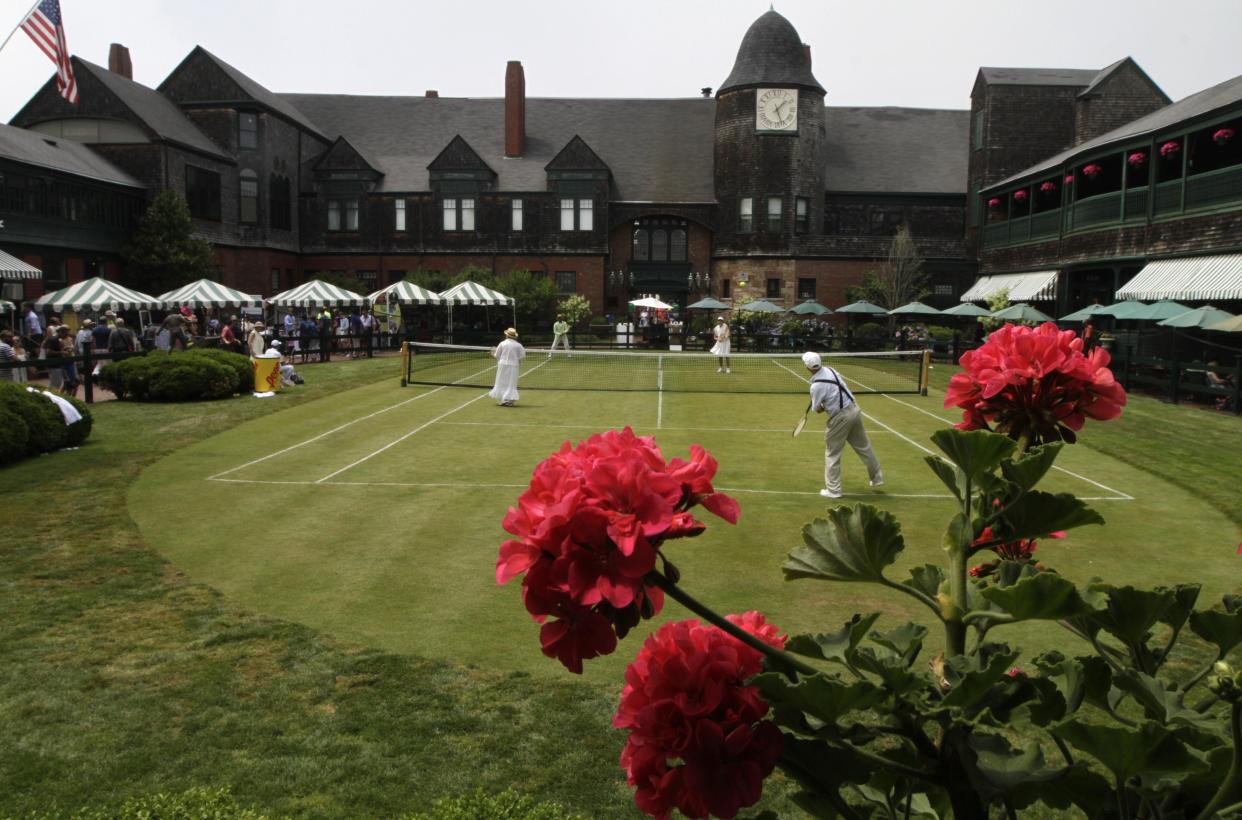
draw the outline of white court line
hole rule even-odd
[[[335,428],[298,443],[235,467],[210,476],[206,480],[217,480],[221,477],[285,453],[328,436],[360,422],[426,397],[445,389],[452,385],[444,385],[422,394],[410,398],[364,416],[358,417]],[[471,378],[490,369],[486,368],[464,378]]]
[[[706,427],[662,427],[662,431],[675,431],[701,433],[733,432],[738,433],[789,434],[789,428],[728,428]],[[466,426],[509,427],[547,429],[575,429],[575,425],[567,424],[502,423],[483,422],[445,421],[444,426]],[[608,429],[619,430],[626,426],[634,425],[610,425]],[[597,425],[585,423],[581,427],[594,429]]]
[[[660,356],[658,360],[657,387],[658,400],[657,415],[657,430],[662,429],[662,411],[664,390],[662,386],[663,382],[663,370],[662,365],[664,356]]]

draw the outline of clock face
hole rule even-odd
[[[765,89],[761,88],[756,91],[756,131],[797,132],[798,91],[794,89],[776,88]]]

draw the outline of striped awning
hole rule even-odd
[[[0,251],[0,279],[9,280],[42,279],[42,271],[1,250]]]
[[[435,293],[405,280],[401,280],[385,288],[368,295],[367,300],[372,304],[382,301],[390,305],[396,304],[407,305],[444,304],[445,300]]]
[[[1116,299],[1153,300],[1157,299],[1221,301],[1242,299],[1242,254],[1226,254],[1151,261],[1131,280],[1117,291]]]
[[[159,298],[173,307],[187,306],[193,308],[216,307],[262,307],[263,301],[259,296],[244,293],[208,279],[201,279],[160,295]]]
[[[283,307],[355,306],[360,307],[368,304],[367,297],[320,280],[312,280],[299,286],[271,297],[266,301],[270,304]]]
[[[6,300],[0,300],[0,312],[12,312],[16,310],[16,305],[13,303]]]
[[[34,302],[36,310],[53,310],[57,311],[72,310],[76,312],[114,310],[164,309],[166,305],[160,298],[127,288],[114,282],[96,277],[43,296]]]
[[[1057,269],[1030,272],[985,276],[981,277],[961,296],[960,301],[965,302],[984,301],[1003,289],[1008,291],[1008,297],[1011,302],[1047,301],[1056,298]]]
[[[510,306],[514,304],[514,300],[498,292],[471,281],[466,281],[455,286],[438,295],[449,304],[478,305],[499,305]]]

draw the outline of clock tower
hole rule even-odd
[[[826,92],[812,74],[809,51],[790,22],[773,10],[760,16],[745,33],[731,72],[718,91],[714,131],[715,185],[718,212],[716,246],[718,256],[797,256],[810,237],[822,234],[826,166],[824,101]]]

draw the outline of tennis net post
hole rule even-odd
[[[923,351],[919,377],[919,394],[922,396],[928,396],[929,376],[932,350],[928,348]]]

